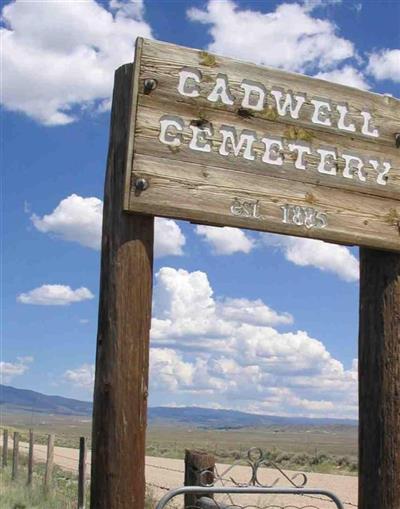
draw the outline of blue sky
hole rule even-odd
[[[320,1],[309,2],[235,1],[191,1],[97,2],[9,2],[3,8],[2,102],[3,192],[3,301],[2,358],[3,382],[24,388],[85,399],[91,398],[97,319],[102,195],[109,126],[109,103],[114,69],[133,58],[135,37],[140,35],[292,70],[399,97],[400,67],[400,5],[396,2]],[[319,242],[227,229],[210,229],[170,220],[158,220],[156,226],[155,294],[152,332],[150,404],[221,406],[264,413],[355,417],[357,410],[356,389],[358,306],[358,250]]]

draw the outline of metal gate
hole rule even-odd
[[[169,504],[181,496],[185,497],[184,509],[321,509],[321,501],[333,508],[344,509],[344,505],[335,494],[328,490],[305,487],[308,481],[306,474],[299,472],[292,474],[286,472],[275,463],[259,448],[252,448],[247,452],[246,459],[237,461],[220,473],[216,470],[204,470],[198,473],[196,486],[186,486],[169,491],[158,503],[155,509],[173,508]],[[233,477],[234,469],[240,465],[242,471],[243,466],[248,467],[251,476],[244,481],[242,472],[242,479],[238,480]],[[261,480],[262,474],[266,472],[270,473],[271,469],[279,475],[273,481]],[[291,500],[278,502],[272,499],[278,496],[287,496]],[[263,502],[253,500],[249,502],[249,497],[254,496],[263,497]],[[285,482],[289,487],[277,487],[280,482]],[[225,497],[220,500],[221,496]]]
[[[283,505],[274,503],[267,503],[267,505],[259,505],[244,503],[244,505],[235,502],[231,503],[219,502],[207,496],[218,494],[234,495],[232,494],[241,495],[295,495],[300,499],[307,495],[311,496],[324,497],[334,503],[337,509],[344,509],[343,505],[336,495],[329,491],[325,490],[301,488],[278,488],[246,487],[204,487],[188,486],[169,491],[157,504],[156,509],[162,509],[166,508],[169,502],[180,495],[195,494],[199,496],[194,505],[185,505],[185,509],[321,509],[317,506],[306,503],[306,505],[295,505],[291,503]]]

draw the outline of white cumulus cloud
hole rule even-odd
[[[346,85],[348,86],[365,90],[369,90],[370,86],[366,80],[362,72],[349,65],[345,65],[342,69],[335,69],[330,71],[317,73],[314,77],[335,83]]]
[[[84,364],[79,367],[74,369],[70,369],[66,370],[63,376],[64,380],[70,383],[76,387],[79,387],[90,391],[93,389],[95,370],[95,366],[92,364]]]
[[[40,217],[34,214],[31,217],[32,222],[36,229],[43,233],[51,233],[64,240],[76,242],[84,246],[94,249],[100,249],[102,220],[103,202],[99,199],[95,197],[89,197],[85,198],[75,194],[74,193],[61,201],[53,211]]]
[[[194,364],[183,361],[182,356],[177,352],[171,349],[163,348],[152,348],[150,352],[150,365],[151,379],[155,373],[156,375],[152,384],[152,388],[156,390],[158,389],[175,391],[183,387],[188,388],[192,387],[195,383],[194,377],[196,369]]]
[[[95,197],[82,197],[76,194],[72,194],[61,201],[52,212],[41,217],[35,214],[31,214],[31,220],[36,229],[43,233],[48,233],[67,241],[71,241],[96,250],[100,250],[101,244],[101,238],[103,207],[103,201]],[[170,255],[182,255],[186,239],[179,225],[171,219],[155,218],[155,256],[160,257]]]
[[[237,228],[225,227],[215,227],[202,225],[198,225],[195,230],[197,234],[205,239],[212,247],[215,254],[220,255],[230,255],[238,252],[249,253],[255,245],[254,240],[248,236],[245,232]]]
[[[379,80],[388,79],[396,82],[400,82],[400,49],[384,49],[384,50],[372,53],[369,58],[369,63],[367,69],[369,73]]]
[[[357,366],[356,362],[347,370],[343,364],[332,356],[321,341],[300,330],[281,332],[276,329],[277,325],[292,326],[293,318],[287,313],[276,313],[260,300],[251,301],[246,299],[216,298],[206,274],[200,271],[191,272],[164,267],[156,275],[156,283],[154,291],[154,309],[151,334],[152,347],[150,355],[151,388],[158,396],[167,394],[181,405],[183,401],[196,401],[197,405],[228,407],[256,412],[280,414],[299,414],[313,416],[355,417],[357,413]]]
[[[11,2],[4,6],[1,13],[4,26],[1,30],[2,44],[2,68],[3,76],[2,103],[8,109],[21,112],[46,125],[58,125],[67,124],[77,119],[83,109],[101,107],[110,99],[115,69],[125,63],[132,62],[134,57],[134,43],[137,36],[152,37],[150,26],[143,20],[143,1],[111,1],[108,8],[94,0],[86,0],[82,2]]]
[[[81,287],[74,290],[69,286],[56,284],[45,284],[28,292],[19,294],[17,297],[17,301],[23,304],[40,305],[48,306],[51,305],[64,306],[81,301],[93,299],[95,297],[90,290],[85,287]]]
[[[341,4],[343,0],[303,0],[303,2],[302,3],[306,11],[312,12],[314,10],[320,8],[325,8],[328,6],[332,5]]]
[[[159,218],[155,218],[154,243],[155,257],[161,257],[171,255],[183,255],[183,248],[186,242],[185,237],[179,225],[174,220],[163,218]]]
[[[217,310],[218,315],[228,320],[255,325],[262,325],[266,326],[270,325],[291,324],[293,323],[293,317],[288,313],[278,313],[274,310],[268,307],[261,299],[251,300],[244,298],[225,298],[223,301],[218,303]]]
[[[263,238],[266,245],[277,247],[282,250],[286,259],[291,262],[299,266],[311,266],[319,269],[323,271],[330,272],[335,274],[345,281],[350,282],[359,280],[359,263],[357,259],[347,247],[324,242],[320,240],[281,236],[270,234],[264,234]]]
[[[292,324],[293,319],[289,313],[279,313],[269,307],[259,299],[253,301],[246,299],[223,298],[215,300],[213,296],[213,292],[206,273],[199,271],[189,272],[183,269],[176,269],[164,266],[155,276],[153,319],[152,324],[152,338],[158,346],[170,346],[192,348],[197,344],[199,348],[205,349],[211,345],[215,348],[226,350],[229,345],[226,339],[246,324],[257,326],[278,325]],[[198,338],[203,336],[203,342],[198,343]]]
[[[212,41],[208,46],[208,50],[224,55],[254,62],[258,64],[269,65],[282,68],[288,70],[304,72],[311,68],[316,68],[322,70],[335,66],[346,59],[355,56],[355,52],[352,42],[338,35],[336,25],[327,19],[321,19],[314,16],[313,9],[317,4],[283,3],[277,6],[275,10],[267,13],[249,9],[240,8],[238,4],[230,0],[222,2],[215,0],[209,0],[204,9],[192,8],[188,10],[188,16],[190,20],[199,22],[208,26]]]
[[[0,377],[2,383],[10,383],[14,377],[22,375],[29,370],[30,366],[33,361],[33,357],[29,356],[25,356],[23,357],[18,357],[16,362],[12,362],[0,361]]]

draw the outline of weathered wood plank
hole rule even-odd
[[[128,138],[127,136],[125,151],[126,149],[126,161],[124,171],[124,176],[125,184],[124,189],[123,204],[124,208],[128,207],[130,195],[131,175],[131,168],[133,160],[135,137],[130,135],[129,133],[134,133],[136,129],[137,106],[139,95],[139,84],[140,64],[142,56],[143,39],[138,38],[136,43],[135,58],[136,65],[133,63],[133,72],[131,85],[131,95],[130,104],[128,103],[130,110],[126,112],[129,124],[127,126]]]
[[[314,130],[329,131],[343,138],[349,134],[334,127],[339,116],[335,108],[336,104],[347,104],[350,109],[350,114],[357,128],[356,133],[351,133],[352,137],[368,140],[372,143],[385,143],[389,146],[393,146],[395,133],[399,131],[400,102],[395,98],[374,93],[294,73],[248,63],[234,59],[209,54],[202,51],[156,41],[143,40],[143,54],[140,75],[140,79],[153,78],[158,79],[157,96],[163,97],[165,101],[175,101],[177,96],[177,77],[180,70],[184,67],[198,68],[202,75],[200,90],[200,98],[178,97],[183,101],[190,101],[197,104],[211,104],[204,101],[211,91],[219,73],[228,77],[231,93],[235,100],[232,106],[223,105],[224,110],[236,113],[240,105],[240,100],[244,93],[240,86],[243,79],[262,83],[267,92],[275,88],[307,94],[306,102],[300,111],[299,120],[294,120],[287,116],[282,117],[277,114],[273,101],[269,101],[271,108],[266,108],[259,113],[254,111],[255,117],[271,119],[275,121],[307,128],[311,127],[309,121],[313,108],[310,100],[316,98],[325,98],[330,100],[332,104],[333,126],[311,125]],[[367,110],[373,115],[380,130],[379,140],[372,137],[367,138],[359,132],[363,119],[359,113]]]
[[[360,316],[359,341],[359,509],[398,509],[400,500],[400,255],[365,249],[360,249]]]
[[[294,74],[253,65],[191,49],[139,39],[136,70],[133,82],[124,206],[125,210],[166,216],[219,225],[228,225],[400,251],[400,150],[395,147],[395,135],[400,125],[400,100]],[[260,210],[251,214],[231,210],[233,200],[255,202]],[[305,222],[307,215],[327,214],[328,224],[317,225]],[[134,183],[139,178],[147,179],[145,191],[136,189]],[[293,218],[293,207],[301,207],[303,211]],[[154,79],[154,88],[148,89],[144,84]]]
[[[339,190],[332,195],[329,188],[272,178],[260,181],[257,175],[243,173],[186,162],[164,160],[154,157],[137,154],[135,158],[135,174],[145,178],[149,185],[148,190],[131,194],[131,206],[136,210],[162,216],[192,220],[212,224],[220,224],[293,235],[298,235],[342,243],[365,245],[376,247],[385,247],[390,250],[398,250],[400,235],[396,216],[393,211],[398,204],[395,200],[386,200],[387,208],[382,209],[380,198]],[[284,210],[282,209],[287,203],[296,206],[304,205],[326,215],[326,226],[318,229],[318,224],[311,228],[289,221],[284,223]],[[239,203],[246,202],[250,204],[241,211]]]
[[[252,145],[252,151],[255,157],[254,161],[243,158],[243,148],[238,158],[232,153],[225,157],[219,153],[223,138],[218,128],[230,122],[229,115],[222,110],[213,112],[213,122],[214,132],[209,138],[213,149],[207,154],[189,149],[189,144],[192,138],[191,124],[197,121],[195,108],[181,103],[174,104],[174,110],[184,121],[184,128],[182,132],[182,143],[177,147],[172,147],[159,142],[160,126],[159,120],[163,112],[159,103],[151,104],[151,97],[143,96],[136,121],[135,137],[135,152],[157,156],[163,159],[168,159],[192,162],[257,174],[263,177],[270,176],[302,182],[308,182],[333,188],[346,189],[373,195],[398,199],[400,195],[400,161],[398,157],[399,150],[394,147],[376,146],[369,147],[359,140],[353,140],[349,137],[343,139],[342,148],[337,157],[337,175],[327,175],[318,171],[319,154],[311,148],[311,154],[304,154],[304,163],[307,169],[303,170],[294,167],[298,152],[290,149],[289,145],[305,142],[288,137],[288,129],[280,124],[268,121],[268,127],[254,125],[254,119],[246,119],[236,116],[235,125],[238,134],[244,130],[252,130],[260,135]],[[356,174],[351,178],[342,178],[345,163],[341,153],[356,153],[367,161],[364,171],[366,182],[361,182]],[[262,162],[265,146],[260,140],[264,135],[276,138],[283,136],[283,149],[279,152],[283,159],[283,165]],[[377,183],[378,173],[369,160],[381,160],[385,157],[389,158],[393,166],[388,181],[383,185]],[[316,148],[323,147],[335,147],[334,136],[328,132],[319,132]]]

